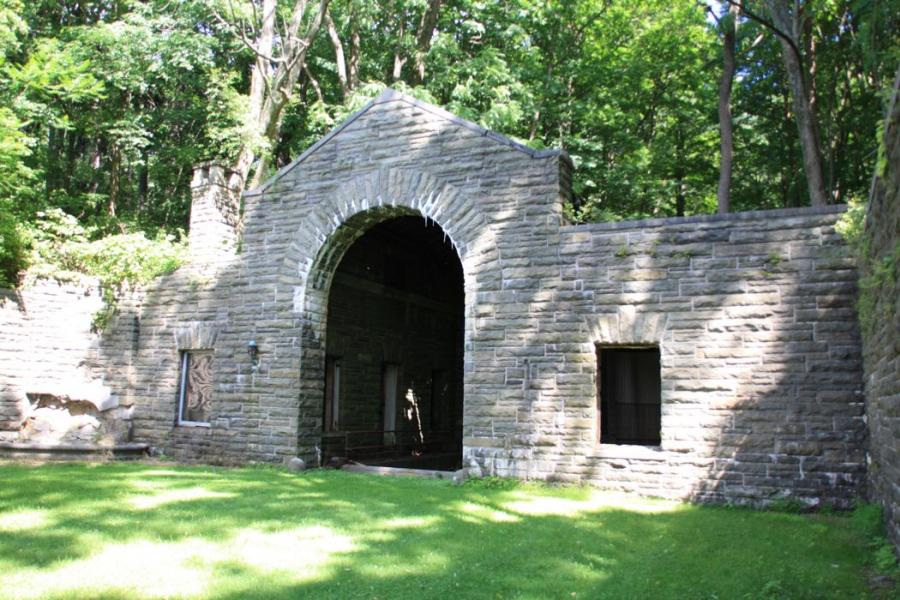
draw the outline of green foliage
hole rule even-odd
[[[236,88],[240,79],[239,74],[215,68],[210,73],[207,94],[209,101],[209,117],[206,123],[208,137],[215,152],[210,158],[229,160],[235,158],[239,152],[241,143],[249,142],[247,135],[252,136],[258,149],[262,149],[258,135],[247,131],[243,118],[247,108],[247,98],[238,92]]]
[[[766,258],[764,264],[763,276],[770,277],[781,263],[784,259],[779,253],[775,252],[771,252]]]
[[[880,257],[872,257],[868,251],[861,257],[859,288],[858,311],[861,325],[864,332],[870,333],[881,318],[887,316],[893,291],[897,286],[897,282],[900,277],[900,242],[897,242],[891,251]],[[881,300],[881,314],[877,311]]]
[[[30,145],[32,141],[23,130],[25,125],[10,108],[0,107],[0,198],[21,198],[29,195],[31,186],[34,182],[34,171],[26,164],[25,159],[31,154]]]
[[[47,104],[56,101],[77,103],[103,98],[104,86],[94,75],[93,66],[90,61],[79,56],[81,48],[74,44],[66,44],[54,38],[43,38],[38,41],[24,64],[8,66],[6,70],[12,81],[13,89],[19,93],[28,113],[35,118],[47,113],[54,126],[64,127],[68,125],[67,116],[56,111],[56,107]]]
[[[255,16],[251,2],[218,0],[69,2],[6,0],[0,10],[0,197],[12,202],[9,216],[28,237],[38,212],[58,208],[77,218],[92,240],[115,231],[144,231],[153,240],[160,229],[174,235],[188,223],[190,169],[201,160],[233,161],[243,146],[267,157],[271,170],[283,166],[389,85],[537,148],[563,147],[574,160],[573,201],[563,209],[572,223],[714,211],[718,153],[717,90],[721,56],[720,30],[694,0],[631,2],[623,0],[513,0],[505,3],[456,0],[444,2],[424,56],[425,79],[416,74],[417,31],[428,3],[424,0],[333,0],[328,8],[348,61],[354,53],[358,77],[347,91],[339,85],[335,48],[324,29],[310,46],[300,80],[283,115],[280,137],[274,142],[248,117],[250,69],[257,58],[213,12],[249,23]],[[809,21],[802,47],[816,46],[815,88],[827,177],[838,201],[865,196],[873,167],[884,168],[884,153],[873,153],[873,141],[900,52],[900,18],[890,2],[849,0],[803,3]],[[731,206],[736,210],[805,205],[806,185],[778,40],[755,23],[741,18],[737,39],[738,73],[734,83],[735,163]],[[277,0],[279,18],[290,19],[294,0]]]
[[[847,208],[835,224],[835,229],[858,256],[865,254],[867,250],[864,246],[865,242],[865,235],[866,217],[868,206],[867,202],[856,199],[849,199]]]
[[[100,331],[115,313],[117,295],[126,287],[145,284],[160,276],[174,271],[184,262],[186,255],[186,240],[161,231],[151,238],[141,231],[111,235],[91,240],[92,235],[97,233],[82,226],[76,218],[58,208],[38,212],[32,227],[27,233],[31,249],[30,258],[22,254],[9,262],[19,270],[27,263],[31,265],[27,273],[30,279],[49,278],[65,281],[77,281],[86,276],[97,277],[103,288],[105,306],[94,318],[94,328]],[[0,218],[0,232],[4,223]]]
[[[22,11],[22,4],[21,0],[5,0],[2,6],[0,6],[0,68],[4,65],[7,59],[7,56],[19,50],[21,37],[28,33],[28,28],[27,24],[21,15]]]
[[[856,259],[860,274],[857,307],[860,323],[864,333],[871,334],[873,328],[883,315],[878,313],[880,299],[889,297],[900,276],[900,242],[880,257],[873,256],[869,238],[866,234],[866,219],[868,206],[866,202],[850,201],[848,208],[835,225],[836,230],[848,244]],[[885,314],[889,309],[889,302],[884,302],[880,307]]]
[[[90,241],[91,232],[83,227],[76,218],[58,209],[52,209],[40,212],[31,234],[33,250],[33,264],[32,277],[72,278],[81,274],[97,277],[105,287],[116,290],[124,286],[144,284],[161,275],[172,272],[182,264],[187,245],[172,235],[161,232],[153,238],[149,238],[142,232],[116,234]]]
[[[58,208],[52,208],[45,211],[39,211],[30,233],[33,256],[31,261],[34,266],[30,276],[35,277],[53,277],[59,279],[77,279],[79,273],[85,272],[72,249],[88,242],[87,232],[75,217]]]
[[[768,506],[768,510],[785,513],[796,514],[804,513],[809,511],[809,506],[798,500],[787,498],[789,499],[780,499],[773,502]]]
[[[475,479],[469,479],[464,483],[468,487],[478,489],[505,490],[515,489],[521,485],[520,481],[514,478],[491,476]]]
[[[786,591],[783,583],[779,580],[776,579],[767,581],[762,587],[759,594],[754,596],[764,600],[785,600],[791,597]]]
[[[109,236],[92,242],[75,244],[70,247],[69,251],[86,273],[99,277],[102,283],[111,287],[119,287],[125,285],[144,284],[161,275],[171,273],[182,264],[186,246],[170,234],[159,234],[156,238],[150,239],[142,232]]]
[[[850,518],[852,526],[857,533],[865,539],[872,551],[871,564],[878,572],[888,575],[900,575],[895,549],[885,535],[882,506],[878,505],[862,503],[854,508]]]
[[[17,286],[20,272],[26,268],[28,263],[28,253],[26,236],[22,230],[22,227],[7,209],[4,202],[0,201],[0,287],[10,288]]]

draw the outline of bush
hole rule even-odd
[[[866,201],[851,198],[848,202],[846,211],[841,215],[835,225],[835,229],[849,246],[857,257],[865,253],[864,242],[864,238],[868,205]]]
[[[59,209],[52,209],[37,214],[39,220],[34,224],[33,239],[33,260],[37,276],[69,279],[74,273],[98,277],[104,287],[113,290],[119,290],[125,285],[144,284],[161,275],[172,272],[184,262],[186,244],[172,235],[161,233],[150,239],[142,232],[116,234],[89,241],[90,233],[72,216]]]
[[[95,241],[72,244],[66,251],[86,273],[98,277],[105,286],[118,288],[126,284],[141,284],[146,283],[161,275],[172,272],[182,264],[185,247],[184,243],[176,240],[173,235],[159,235],[153,239],[147,238],[143,232],[109,236]]]
[[[19,275],[28,265],[28,242],[26,233],[23,229],[9,213],[0,207],[0,287],[15,287],[18,283]]]
[[[89,230],[80,224],[77,219],[57,208],[36,213],[37,220],[33,223],[27,237],[31,244],[29,279],[51,278],[61,281],[77,281],[84,276],[94,276],[102,283],[105,306],[94,317],[94,329],[101,330],[116,312],[116,296],[124,287],[148,283],[157,277],[174,271],[183,263],[186,255],[186,241],[183,235],[175,236],[161,232],[151,239],[143,232],[122,233],[90,240],[91,234],[97,234],[97,229]]]

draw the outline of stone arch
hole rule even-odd
[[[479,273],[491,270],[499,256],[490,222],[474,201],[449,183],[445,183],[426,172],[403,169],[385,168],[359,175],[341,185],[308,215],[293,236],[281,268],[282,280],[293,283],[293,313],[302,314],[315,309],[316,291],[327,288],[334,269],[348,247],[371,226],[394,217],[408,215],[420,216],[437,224],[448,235],[463,265],[467,291],[474,290]]]
[[[345,253],[363,234],[376,224],[400,216],[420,216],[441,228],[457,252],[463,270],[465,297],[465,343],[469,343],[474,337],[477,291],[488,291],[500,286],[499,254],[490,222],[477,204],[456,188],[423,171],[385,168],[357,176],[336,188],[334,192],[317,204],[294,235],[281,267],[281,281],[292,285],[292,311],[300,329],[299,347],[300,355],[300,420],[299,448],[301,453],[314,449],[321,429],[322,409],[320,400],[323,389],[328,298],[333,275]]]

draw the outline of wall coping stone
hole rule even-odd
[[[723,214],[696,215],[684,217],[671,217],[612,222],[564,225],[562,230],[589,231],[609,231],[650,227],[656,227],[697,223],[707,223],[741,221],[768,220],[785,217],[797,217],[838,214],[845,212],[847,206],[842,204],[817,207],[804,207],[738,212]]]

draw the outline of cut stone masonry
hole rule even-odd
[[[257,190],[245,193],[241,253],[233,254],[233,215],[214,200],[228,190],[227,174],[208,165],[195,172],[191,235],[192,263],[146,289],[139,313],[140,336],[128,358],[128,376],[103,379],[133,407],[134,438],[179,459],[221,463],[282,462],[298,455],[313,466],[321,460],[328,322],[329,295],[337,268],[350,247],[375,225],[410,215],[442,230],[460,260],[464,277],[461,462],[495,475],[578,482],[660,497],[757,504],[783,499],[845,507],[865,491],[865,425],[860,340],[854,308],[857,274],[848,250],[833,228],[842,208],[801,209],[573,226],[564,222],[563,203],[570,195],[570,160],[561,152],[531,150],[417,100],[389,91],[361,110]],[[603,444],[598,438],[598,345],[651,345],[660,349],[662,443],[654,447]],[[180,351],[202,346],[215,352],[210,424],[202,429],[176,426]],[[98,348],[100,364],[122,365],[116,344],[129,337],[132,323],[119,317]],[[252,339],[259,345],[259,365],[254,369],[246,347]],[[378,355],[404,356],[387,346]]]

